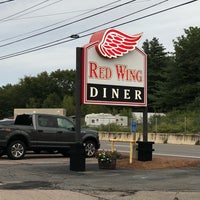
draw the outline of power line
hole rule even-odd
[[[165,9],[162,10],[148,15],[138,18],[134,20],[131,20],[127,22],[121,23],[117,25],[114,26],[116,27],[126,25],[126,24],[131,23],[138,20],[153,16],[154,15],[161,14],[159,13],[165,12],[169,10],[171,10],[179,7],[184,6],[188,4],[194,3],[195,2],[199,0],[194,0],[180,4],[177,5],[169,8]]]
[[[45,49],[50,47],[55,46],[75,40],[74,38],[70,38],[70,36],[67,37],[59,40],[63,40],[64,41],[58,41],[58,40],[53,42],[48,43],[34,47],[21,51],[3,56],[0,57],[0,60],[8,59],[9,58],[14,57],[25,54],[40,50]],[[184,6],[188,4],[190,4],[199,0],[194,0],[180,4],[155,12],[148,15],[143,16],[132,20],[126,21],[128,22],[121,23],[111,27],[108,28],[111,28],[116,27],[128,24],[148,17],[162,13],[176,8]],[[82,38],[90,35],[94,33],[92,32],[87,34],[86,34],[79,37],[80,38]],[[77,36],[79,34],[78,32]]]
[[[58,1],[50,3],[50,4],[44,6],[30,11],[17,16],[16,15],[17,19],[22,16],[32,13],[37,11],[48,7],[52,5],[60,2],[64,0],[58,0]],[[10,18],[12,19],[3,20],[3,22],[9,21],[14,19],[15,18]],[[39,4],[35,6],[34,7],[38,6],[38,5],[42,5],[40,4]],[[33,7],[30,8],[31,10]],[[45,1],[44,3],[46,3]]]
[[[24,35],[33,33],[37,31],[38,31],[54,26],[59,24],[70,20],[76,18],[90,13],[98,10],[109,6],[116,3],[121,1],[122,0],[117,0],[113,2],[112,2],[96,8],[85,12],[81,14],[77,15],[74,17],[66,19],[50,25],[37,29],[34,30],[23,34],[20,34],[16,36],[8,38],[1,40],[0,41],[1,42],[5,41],[19,37],[23,36]],[[8,44],[4,45],[7,46],[7,45]],[[1,45],[0,47],[2,47]]]
[[[92,9],[86,9],[82,10],[78,10],[70,11],[62,12],[47,14],[32,16],[19,18],[19,16],[17,16],[16,20],[15,18],[7,20],[5,21],[20,20],[26,20],[30,19],[39,18],[50,17],[58,15],[63,15],[71,13],[89,11],[94,10]],[[142,0],[144,1],[136,2],[134,3],[139,3],[148,1],[152,1],[150,0]],[[122,0],[119,0],[115,2],[121,1]],[[64,20],[61,22],[65,21],[67,20]],[[109,3],[111,4],[115,3],[113,2],[114,3]],[[53,2],[52,4],[54,4]],[[77,17],[76,15],[75,17]]]
[[[56,28],[49,29],[45,31],[35,34],[28,36],[24,38],[13,41],[12,42],[1,45],[0,46],[1,47],[7,46],[12,44],[15,43],[23,41],[37,36],[54,31],[61,28],[65,27],[78,22],[82,21],[95,16],[102,14],[109,11],[123,6],[131,3],[137,0],[130,0],[130,1],[123,3],[113,7],[99,12],[94,14],[92,14],[88,16],[84,17],[80,19],[75,20],[66,24],[55,27]]]
[[[100,25],[96,25],[98,26],[93,27],[82,32],[77,33],[80,34],[87,32],[96,28],[98,28],[109,24],[122,19],[138,13],[149,9],[155,7],[168,1],[169,0],[165,0],[160,2],[147,7],[134,12],[123,16],[110,21],[102,24]],[[113,28],[115,27],[111,27],[109,28]]]
[[[69,37],[66,37],[56,40],[52,42],[46,43],[42,45],[37,46],[23,51],[20,51],[20,54],[25,52],[28,51],[27,53],[30,52],[34,51],[34,49],[40,50],[44,48],[46,48],[57,45],[62,43],[71,41],[78,38],[73,37],[72,39],[66,41],[66,39],[71,38],[71,36],[67,36]],[[80,32],[76,34],[73,35],[77,35],[76,36],[84,33],[94,29],[111,23],[121,19],[129,16],[140,12],[151,8],[159,5],[169,0],[165,0],[163,1],[162,1],[153,5],[147,7],[138,11],[132,13],[116,19],[100,25],[98,25],[94,27],[88,29],[84,31]],[[89,34],[83,36],[85,37],[92,34],[93,33],[89,33]]]
[[[8,20],[5,21],[20,20],[24,20],[38,18],[50,17],[58,15],[63,15],[71,13],[76,13],[74,12],[78,13],[76,12],[90,11],[94,9],[85,9],[83,10],[78,10],[70,11],[62,12],[47,14],[32,16],[19,18],[21,17],[17,16],[17,18],[12,18]],[[144,1],[136,2],[134,3],[139,3],[148,1],[152,1],[150,0],[142,0]],[[120,1],[122,0],[120,0],[116,1],[108,4],[112,4],[116,2]],[[55,2],[51,4],[57,3],[58,2]],[[28,14],[30,13],[27,13],[24,15]],[[64,20],[61,22],[65,21],[67,20]],[[43,6],[46,7],[48,6]],[[40,7],[39,9],[41,9]],[[77,17],[76,15],[75,17]]]
[[[63,43],[69,42],[75,39],[70,38],[70,36],[63,38],[58,40],[41,45],[34,47],[21,51],[11,54],[10,54],[0,57],[0,60],[6,59],[11,57],[15,57],[16,56],[21,55],[32,52],[48,48],[50,47],[59,45]],[[145,16],[128,21],[124,23],[119,24],[114,27],[116,27],[130,23],[134,21],[135,21],[151,16],[173,9],[187,4],[192,3],[198,0],[194,0],[192,1],[168,8]],[[89,33],[84,35],[83,35],[78,38],[82,38],[90,35],[94,33]],[[84,32],[85,32],[89,30],[89,29],[85,31]],[[80,33],[77,33],[78,36]],[[91,29],[93,29],[92,27]]]
[[[45,3],[51,0],[46,0],[42,2],[30,7],[25,9],[25,10],[20,11],[14,14],[8,16],[4,18],[0,19],[0,23],[1,21],[5,21],[5,19],[8,19],[12,17],[17,16],[17,15],[27,11],[28,10],[29,10],[40,5]]]
[[[90,11],[94,9],[85,9],[83,10],[76,10],[72,11],[60,12],[48,14],[39,15],[26,17],[19,18],[19,17],[12,19],[6,21],[19,20],[26,20],[30,19],[39,18],[50,17],[58,15],[64,15],[72,13],[78,13],[86,11]],[[63,21],[65,21],[64,19]]]
[[[1,2],[0,3],[0,4],[7,3],[12,2],[10,1],[15,1],[13,0],[9,0]]]

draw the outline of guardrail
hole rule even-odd
[[[165,144],[163,143],[176,144],[180,144],[195,145],[200,144],[200,134],[187,134],[189,135],[183,134],[165,133],[148,133],[148,141],[151,141],[156,143],[160,143]],[[109,141],[110,139],[127,140],[132,140],[133,138],[137,141],[143,141],[143,134],[141,133],[122,132],[99,132],[99,136],[100,140],[102,140]]]

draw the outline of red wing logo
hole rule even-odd
[[[97,46],[96,45],[97,52],[101,54],[103,56],[109,58],[117,58],[118,56],[122,56],[130,51],[134,50],[140,39],[142,35],[142,33],[137,34],[130,36],[123,33],[117,30],[111,29],[107,30],[106,30],[95,33],[91,38],[90,42],[94,42],[97,41],[99,42]]]

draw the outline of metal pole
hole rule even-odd
[[[81,133],[81,101],[81,69],[81,62],[82,48],[78,47],[76,49],[76,74],[75,91],[75,105],[76,105],[75,109],[76,119],[76,130],[75,139],[77,143],[80,143],[81,139],[80,133]]]
[[[72,144],[70,155],[70,170],[75,171],[85,171],[85,150],[83,145],[81,142],[81,73],[82,59],[81,61],[82,55],[82,48],[78,47],[76,49],[76,81],[75,86],[76,86],[75,90],[75,94],[76,112],[75,110],[76,118],[76,123],[75,142],[73,146]]]
[[[146,142],[148,141],[148,108],[146,107],[144,107],[143,112],[143,141]]]

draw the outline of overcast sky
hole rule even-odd
[[[143,32],[143,36],[139,44],[139,48],[146,39],[150,40],[154,37],[158,38],[160,43],[167,49],[165,51],[174,52],[172,40],[177,40],[178,37],[184,34],[184,30],[192,26],[200,26],[200,1],[198,1],[163,12],[156,15],[144,18],[143,17],[183,3],[190,2],[190,0],[170,0],[166,1],[162,0],[138,0],[134,1],[126,0],[75,0],[71,1],[67,0],[16,0],[8,2],[5,0],[0,0],[0,87],[9,84],[17,84],[20,80],[26,76],[36,76],[40,73],[46,71],[50,73],[59,69],[75,69],[76,61],[76,47],[80,47],[88,43],[92,33],[96,31],[113,27],[127,34],[131,35]],[[66,37],[67,41],[59,45],[30,53],[2,60],[3,56],[6,56],[61,39]],[[80,38],[75,40],[69,41],[72,34],[79,34]],[[111,23],[107,22],[121,18],[122,19]],[[124,16],[135,12],[136,13],[124,18]],[[149,9],[147,8],[156,4],[159,4]],[[124,3],[128,3],[122,6],[116,7]],[[46,31],[45,35],[39,33]],[[123,23],[125,23],[121,26],[116,26]],[[58,29],[59,25],[63,27]],[[28,40],[24,38],[30,37]],[[55,31],[48,31],[53,29]],[[31,36],[38,34],[38,36]],[[85,38],[83,36],[88,34]],[[102,13],[97,15],[96,13]],[[137,20],[139,18],[143,19]]]

